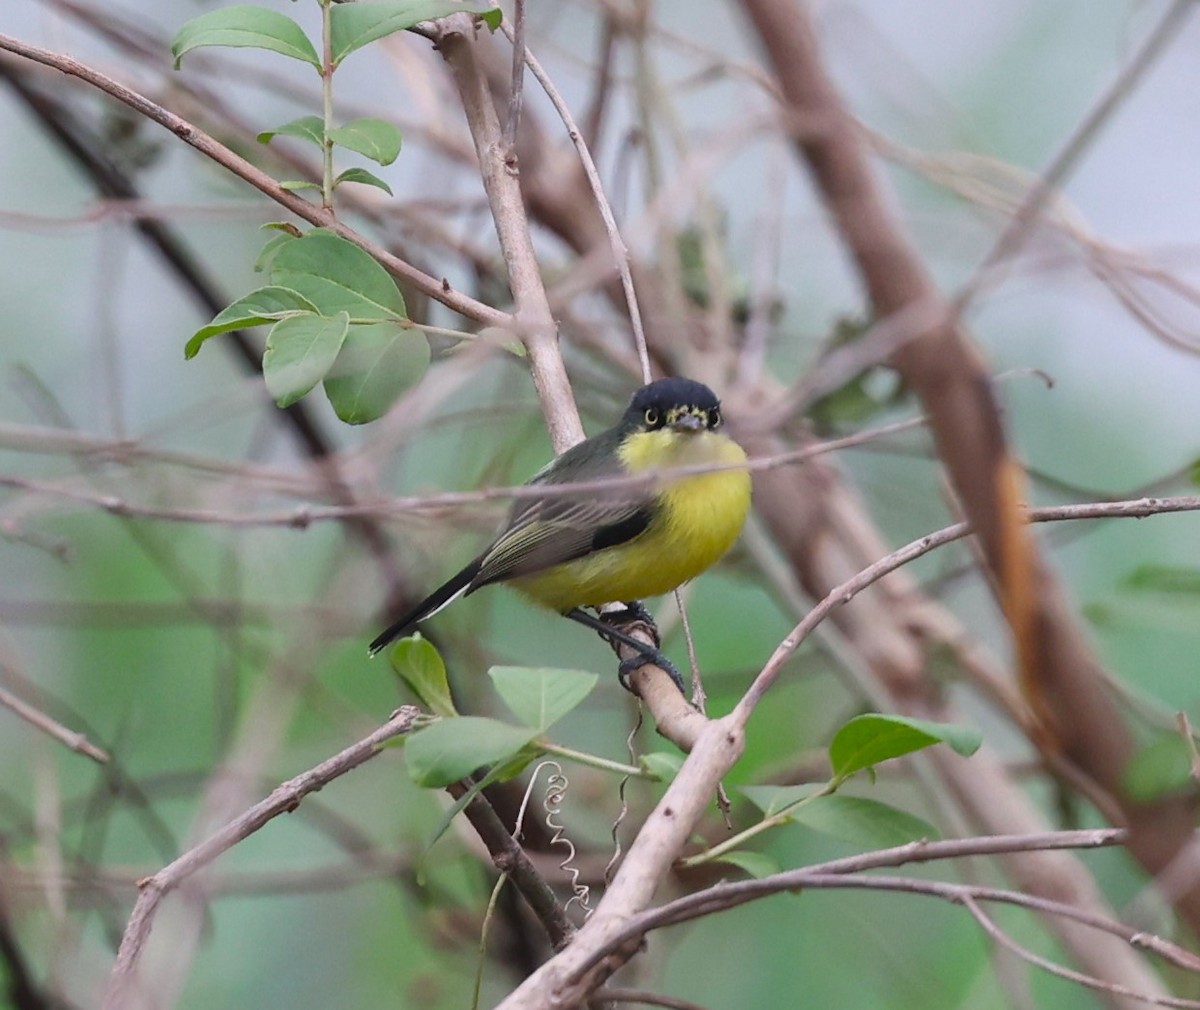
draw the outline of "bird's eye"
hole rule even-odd
[[[722,423],[722,417],[719,408],[712,408],[708,413],[708,423],[707,425],[710,430],[716,430]]]
[[[654,408],[647,408],[644,413],[644,422],[648,427],[653,428],[660,426],[660,415],[658,410]]]

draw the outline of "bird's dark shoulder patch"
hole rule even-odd
[[[654,516],[654,508],[649,506],[638,509],[626,517],[615,523],[600,527],[593,536],[591,544],[591,551],[598,551],[625,543],[635,538],[647,529]]]

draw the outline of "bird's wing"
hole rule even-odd
[[[504,531],[493,546],[485,553],[469,591],[484,585],[535,573],[633,539],[647,528],[654,516],[654,504],[643,501],[593,499],[585,501],[557,498],[534,500],[534,506],[525,508],[516,522]]]
[[[510,515],[508,526],[484,555],[469,592],[483,585],[532,574],[626,542],[643,532],[653,519],[656,509],[654,497],[646,488],[616,487],[609,490],[518,500]],[[615,450],[621,434],[613,430],[596,437],[586,452],[581,445],[559,457],[529,481],[533,486],[591,482],[624,474]]]

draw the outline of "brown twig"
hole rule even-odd
[[[642,383],[649,383],[653,377],[648,352],[645,333],[629,261],[629,251],[620,231],[583,131],[578,126],[568,105],[549,76],[531,52],[525,50],[525,58],[534,76],[542,87],[567,130],[568,136],[577,153],[597,209],[603,221],[611,250],[615,268],[618,272],[635,346],[642,372]]]
[[[1123,773],[1135,743],[1103,685],[1102,667],[1052,569],[1020,524],[1021,471],[1007,440],[1002,419],[981,358],[947,302],[940,322],[897,350],[892,363],[921,400],[943,464],[966,517],[973,523],[1014,637],[1024,698],[1036,716],[1030,727],[1036,745],[1066,757],[1121,802],[1123,813],[1134,827],[1129,850],[1156,875],[1189,840],[1192,830],[1191,813],[1175,799],[1140,805],[1124,795]],[[824,67],[809,9],[793,0],[747,0],[743,5],[771,62],[789,120],[799,125],[793,141],[857,268],[875,317],[882,318],[917,304],[934,304],[941,296],[875,178],[862,137]],[[1195,927],[1200,921],[1200,883],[1179,898],[1175,906]],[[1089,121],[1082,135],[1091,136],[1095,127]]]
[[[456,14],[432,23],[431,37],[450,70],[457,87],[477,155],[478,166],[506,267],[516,309],[513,327],[528,351],[531,371],[555,452],[559,454],[585,437],[558,345],[557,329],[546,294],[521,195],[515,150],[507,149],[489,86],[474,53],[476,31],[474,18],[468,14]]]
[[[1128,835],[1120,829],[1101,829],[916,842],[746,881],[724,883],[679,898],[634,917],[579,969],[585,972],[601,959],[653,929],[677,924],[777,893],[813,888],[849,887],[925,894],[960,903],[967,899],[1007,903],[1075,921],[1091,929],[1110,934],[1140,948],[1150,950],[1168,962],[1187,971],[1200,972],[1200,958],[1174,943],[1065,903],[1006,889],[910,878],[857,875],[879,868],[976,856],[1104,847],[1123,844]]]
[[[513,330],[514,318],[455,290],[447,281],[429,276],[337,220],[333,215],[281,186],[277,181],[191,123],[110,77],[71,57],[0,33],[0,48],[79,79],[118,100],[143,116],[169,130],[181,140],[211,159],[305,221],[332,231],[369,254],[394,276],[463,316],[485,325]]]
[[[106,763],[110,760],[109,754],[89,741],[84,734],[68,729],[44,713],[4,689],[0,686],[0,705],[12,711],[19,717],[64,745],[74,752],[82,754],[101,764]]]
[[[410,731],[419,710],[405,706],[374,732],[322,763],[277,787],[271,794],[152,876],[139,882],[139,895],[124,933],[102,1005],[105,1010],[118,1010],[129,1005],[129,1000],[137,988],[137,973],[141,956],[151,932],[158,907],[164,897],[236,844],[257,831],[279,815],[294,811],[305,796],[316,791],[377,755],[384,743]]]

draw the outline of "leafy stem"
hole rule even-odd
[[[333,113],[333,79],[334,67],[332,43],[332,0],[319,0],[322,14],[322,67],[321,71],[323,108],[322,159],[322,204],[325,209],[332,212],[333,194],[335,184],[333,170],[333,145],[332,132],[334,128]]]
[[[832,795],[842,783],[835,777],[818,790],[789,804],[778,811],[765,817],[754,825],[716,845],[679,862],[680,867],[690,868],[719,859],[723,855],[740,847],[746,842],[769,829],[789,823],[792,819],[792,812],[822,797]]]
[[[614,761],[543,740],[537,740],[536,745],[538,750],[547,754],[551,754],[582,765],[593,767],[600,770],[656,782],[660,777],[644,769]]]

